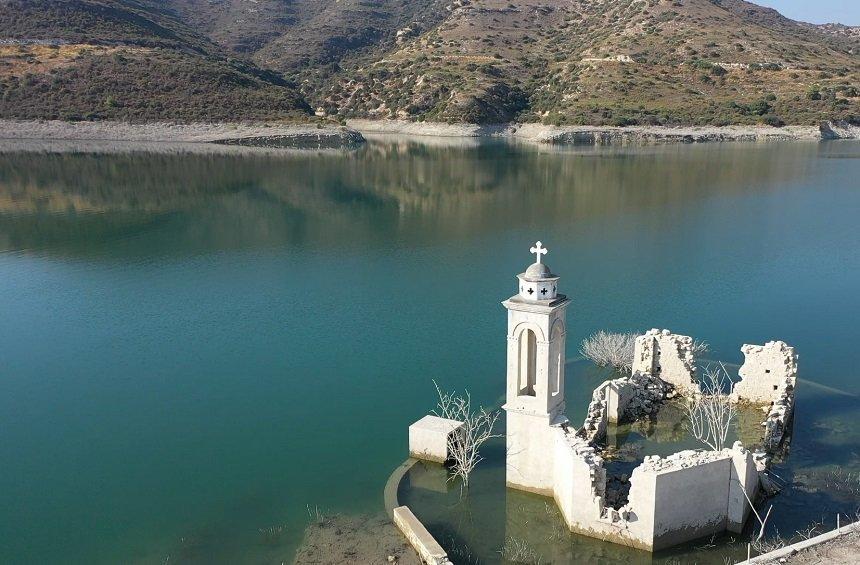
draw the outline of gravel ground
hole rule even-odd
[[[856,529],[854,531],[832,540],[801,550],[790,556],[778,559],[763,561],[755,560],[756,564],[775,565],[785,563],[792,565],[837,564],[842,565],[849,565],[860,564],[860,530]]]
[[[401,533],[385,514],[374,516],[351,516],[339,515],[325,518],[323,522],[309,525],[305,532],[304,538],[294,560],[294,565],[342,565],[348,563],[367,565],[388,565],[392,563],[399,565],[421,565],[420,559]]]
[[[54,140],[141,142],[206,143],[234,143],[241,140],[256,139],[278,139],[288,144],[290,140],[305,141],[311,137],[324,145],[348,144],[362,141],[363,137],[354,130],[338,126],[317,127],[313,125],[287,124],[206,123],[182,124],[159,122],[140,124],[104,121],[97,122],[25,121],[0,120],[0,140]]]

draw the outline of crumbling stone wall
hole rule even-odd
[[[633,421],[656,413],[665,401],[676,396],[675,388],[658,377],[643,373],[635,373],[629,376],[622,377],[604,382],[594,390],[582,428],[578,431],[578,436],[592,443],[601,441],[605,438],[608,424]]]
[[[631,486],[627,504],[617,509],[606,504],[606,471],[599,453],[583,439],[557,427],[556,436],[554,497],[569,528],[573,531],[602,539],[653,551],[726,530],[740,533],[750,510],[740,486],[754,499],[758,486],[758,477],[751,453],[738,442],[732,448],[719,451],[683,451],[664,458],[651,456],[633,470],[630,480]]]
[[[631,373],[643,373],[658,377],[676,388],[682,393],[697,391],[695,359],[693,353],[693,339],[688,336],[673,334],[668,330],[651,329],[643,335],[636,338],[634,349],[634,359]]]
[[[734,395],[737,400],[760,404],[770,404],[780,397],[784,388],[795,388],[797,373],[797,356],[793,348],[782,341],[771,341],[762,346],[746,344],[742,346],[741,350],[745,357],[744,363],[739,370],[741,381],[736,384],[734,390]]]
[[[794,349],[782,341],[772,341],[762,345],[743,344],[741,350],[746,360],[739,370],[740,381],[735,384],[732,395],[737,402],[747,402],[768,407],[767,416],[762,425],[764,429],[762,450],[756,453],[755,458],[760,471],[764,471],[769,465],[774,453],[782,443],[793,416],[797,378],[797,356]]]
[[[794,405],[794,387],[790,385],[780,390],[780,396],[775,400],[771,406],[766,419],[762,424],[765,428],[764,437],[764,446],[766,450],[771,451],[776,450],[782,442],[793,415]]]

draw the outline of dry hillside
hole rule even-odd
[[[792,21],[771,10],[740,0],[159,0],[0,0],[0,40],[61,40],[69,43],[54,54],[30,45],[13,45],[0,52],[0,116],[58,116],[211,119],[271,119],[316,107],[335,118],[362,117],[490,123],[517,120],[564,124],[814,124],[826,120],[860,121],[860,36],[859,29],[837,24],[819,26]]]

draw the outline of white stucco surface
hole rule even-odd
[[[569,302],[565,296],[555,293],[558,279],[545,264],[535,263],[517,278],[517,294],[502,303],[508,311],[506,391],[506,446],[507,450],[506,483],[510,486],[551,496],[554,482],[552,458],[554,443],[552,427],[565,423],[564,378],[566,329],[565,314]],[[528,294],[528,285],[535,285],[536,289],[551,288],[546,294],[552,299],[531,299],[530,295],[541,296],[540,292]]]
[[[423,562],[429,565],[453,565],[447,556],[446,552],[426,529],[424,525],[418,520],[407,506],[400,506],[393,510],[393,521],[402,532],[421,558]]]

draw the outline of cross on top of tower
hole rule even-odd
[[[548,250],[541,245],[543,244],[539,241],[537,241],[534,247],[529,248],[531,253],[536,255],[536,263],[541,263],[541,255],[547,254]]]

